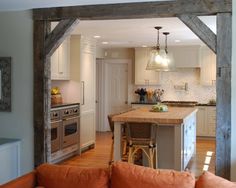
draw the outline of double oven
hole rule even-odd
[[[76,105],[67,105],[59,107],[53,108],[52,108],[50,116],[51,120],[51,162],[53,163],[71,156],[74,154],[80,154],[80,135],[79,137],[80,131],[80,107],[77,103]]]

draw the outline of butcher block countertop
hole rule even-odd
[[[112,120],[115,122],[144,122],[155,123],[163,125],[178,125],[183,123],[185,118],[191,115],[192,114],[197,112],[197,108],[195,107],[168,107],[168,112],[152,112],[151,113],[150,108],[144,107],[137,109],[113,116]]]

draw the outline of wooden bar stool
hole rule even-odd
[[[119,115],[117,114],[110,114],[112,115],[108,115],[108,120],[111,132],[112,132],[112,142],[111,149],[110,158],[110,163],[109,161],[110,165],[113,161],[114,144],[114,122],[112,121],[112,117],[115,115]],[[122,155],[125,155],[127,152],[127,145],[126,130],[126,126],[125,122],[122,126],[122,146],[123,148]]]
[[[129,163],[134,163],[134,156],[140,149],[147,158],[149,163],[149,167],[153,168],[156,167],[157,169],[157,165],[154,165],[155,159],[155,155],[157,156],[157,152],[156,145],[157,145],[156,140],[157,124],[134,122],[136,123],[127,123],[127,137],[129,145],[129,149],[128,160]],[[156,158],[157,161],[157,157]]]

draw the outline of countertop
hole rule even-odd
[[[0,147],[2,145],[11,143],[20,141],[20,139],[16,139],[4,138],[0,138]]]
[[[116,122],[146,122],[155,123],[163,125],[178,125],[183,123],[184,119],[193,113],[194,113],[198,112],[196,107],[170,107],[168,108],[168,112],[151,112],[150,109],[151,108],[143,107],[128,112],[113,116],[112,120]]]
[[[216,106],[216,104],[204,103],[199,103],[195,106]]]
[[[52,110],[53,109],[56,108],[69,106],[76,105],[80,105],[80,103],[60,103],[62,104],[57,104],[51,105]]]
[[[180,101],[176,103],[176,102],[175,100],[173,104],[169,104],[172,102],[170,101],[169,100],[166,104],[169,106],[182,106],[187,107],[189,103],[190,104],[192,104],[189,106],[193,107],[191,106],[216,106],[216,104],[204,103],[193,102],[187,101]],[[131,104],[144,105],[154,105],[158,103],[154,102],[131,102]],[[161,102],[165,104],[165,101]]]

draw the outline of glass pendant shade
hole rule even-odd
[[[157,28],[157,44],[155,48],[150,52],[149,59],[147,65],[146,70],[165,71],[171,71],[175,70],[175,68],[174,59],[172,54],[168,53],[167,44],[167,35],[169,35],[169,32],[165,32],[163,33],[165,36],[165,50],[160,50],[159,37],[159,30],[162,28],[160,27],[155,27],[156,30]]]
[[[146,70],[163,70],[161,69],[167,68],[168,65],[165,63],[164,63],[163,59],[164,61],[163,56],[164,54],[162,50],[154,49],[152,50],[151,51],[149,56],[149,60],[147,65]]]
[[[157,71],[175,71],[176,68],[175,65],[174,59],[172,54],[170,53],[164,53],[162,57],[163,61],[163,65],[164,65],[162,69],[156,70]]]

